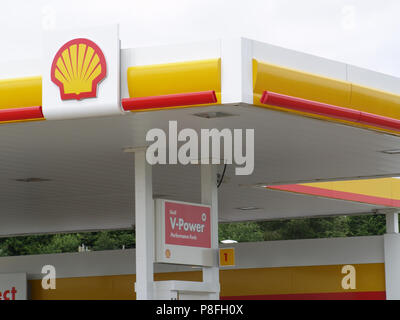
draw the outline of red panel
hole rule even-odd
[[[211,248],[211,236],[210,207],[204,206],[198,206],[170,201],[165,201],[165,242],[166,244],[196,247],[207,248]]]
[[[122,100],[122,105],[124,110],[128,111],[143,110],[170,107],[184,106],[216,103],[217,99],[214,91],[205,91],[203,92],[197,92],[165,95],[145,97],[129,98]]]
[[[292,294],[270,295],[259,295],[237,296],[221,297],[221,300],[386,300],[386,292],[343,292],[341,293],[323,293],[301,294]]]
[[[318,115],[359,123],[379,128],[387,129],[396,131],[400,131],[400,120],[392,118],[377,115],[348,108],[341,107],[304,99],[285,95],[267,91],[264,91],[261,99],[261,103],[284,108],[303,112]]]
[[[360,111],[350,109],[327,104],[309,100],[299,98],[276,93],[267,91],[265,91],[261,99],[261,103],[290,109],[309,113],[332,117],[344,120],[350,121],[354,121],[358,122],[360,117]]]
[[[400,200],[365,195],[354,193],[332,190],[322,188],[300,185],[295,184],[293,185],[287,185],[267,186],[268,189],[284,191],[299,193],[337,199],[344,200],[373,204],[388,206],[400,207]]]
[[[41,105],[36,107],[12,108],[10,109],[1,109],[0,112],[0,122],[5,121],[27,120],[30,119],[44,119],[44,118]]]
[[[359,122],[365,124],[387,129],[392,130],[400,131],[400,121],[396,119],[381,116],[369,113],[363,112],[362,111]]]

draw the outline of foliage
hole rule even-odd
[[[127,248],[133,248],[135,243],[134,234],[132,231],[127,232],[125,231],[115,231],[113,232],[99,232],[96,239],[93,244],[93,250],[106,250],[121,249],[122,247]]]
[[[121,231],[108,231],[96,232],[44,235],[13,237],[0,239],[0,256],[30,255],[55,253],[74,252],[78,252],[78,247],[83,244],[90,250],[111,250],[124,248],[128,249],[134,247],[135,239],[133,230],[125,230]]]
[[[277,221],[261,222],[260,224],[264,234],[264,240],[281,240],[304,239],[339,237],[345,237],[348,235],[349,229],[347,222],[347,217],[329,217],[327,218],[301,219]]]
[[[261,227],[258,223],[252,223],[249,222],[245,223],[228,223],[219,225],[219,239],[221,240],[228,239],[235,240],[239,242],[251,242],[262,241],[264,240],[263,235],[263,231]]]
[[[386,220],[384,215],[369,215],[365,216],[354,216],[348,217],[348,223],[349,229],[348,236],[353,236],[376,235],[383,235],[386,231]]]
[[[219,224],[219,239],[224,240],[228,239],[240,242],[248,242],[281,240],[304,239],[382,235],[386,230],[385,215],[365,215],[363,216],[344,216],[320,218],[296,219],[258,222],[224,223]],[[26,236],[5,238],[0,239],[0,256],[28,255],[70,252],[78,252],[78,247],[83,244],[90,250],[112,250],[124,248],[133,248],[135,244],[134,230],[119,230],[117,231],[109,231],[63,234]]]
[[[306,239],[342,237],[367,236],[372,235],[381,235],[385,233],[386,229],[385,215],[364,215],[362,216],[343,216],[320,218],[312,218],[285,220],[269,221],[248,223],[244,226],[236,223],[233,229],[228,225],[224,225],[224,233],[220,232],[220,239],[230,239],[242,242],[259,241],[259,232],[262,231],[262,241]],[[250,234],[253,228],[255,234]]]

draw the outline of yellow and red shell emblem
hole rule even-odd
[[[51,80],[59,87],[62,100],[91,98],[97,96],[97,84],[105,78],[107,71],[106,61],[103,53],[96,43],[90,40],[83,38],[77,38],[65,43],[58,51],[54,58],[51,69]]]

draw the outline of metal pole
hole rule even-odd
[[[219,246],[218,241],[218,199],[217,176],[217,165],[209,164],[201,164],[201,203],[211,205],[211,248],[215,250],[216,256],[218,251]],[[203,267],[203,282],[213,283],[219,285],[219,267]],[[214,300],[219,300],[219,292],[215,293],[210,298]]]
[[[152,167],[146,162],[146,149],[135,151],[135,225],[136,247],[136,296],[138,300],[153,300],[154,282],[154,208],[152,184]]]
[[[398,213],[396,210],[395,212],[389,213],[386,214],[386,233],[390,234],[391,233],[399,233],[399,226],[398,217]]]
[[[400,238],[398,222],[398,209],[390,209],[381,211],[386,215],[386,233],[384,236],[384,251],[385,273],[385,278],[386,300],[400,300],[400,275],[398,271],[400,267]]]

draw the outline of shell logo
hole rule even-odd
[[[74,99],[79,100],[87,98],[92,98],[97,96],[97,85],[105,78],[107,71],[106,61],[102,51],[97,44],[90,40],[83,38],[77,38],[66,43],[59,49],[54,58],[51,69],[51,80],[60,88],[60,95],[62,100],[69,100]]]

